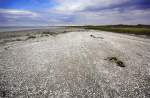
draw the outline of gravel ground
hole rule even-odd
[[[0,46],[0,97],[5,98],[150,98],[150,39],[146,39],[132,36],[100,31],[96,31],[88,30],[90,31],[71,32],[54,36],[47,36],[40,38],[30,39],[26,41],[18,41],[10,42],[6,44]]]

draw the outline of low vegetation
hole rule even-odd
[[[117,66],[121,67],[125,67],[125,64],[120,60],[116,57],[109,57],[106,59],[104,59],[110,61],[108,62],[116,63]]]
[[[48,35],[57,34],[54,32],[44,31],[44,32],[41,33],[44,34],[50,34]]]
[[[32,35],[31,35],[26,38],[28,39],[33,39],[37,37],[33,35]]]
[[[88,25],[90,26],[83,26],[81,27],[87,29],[100,30],[107,31],[119,33],[133,34],[138,35],[145,35],[150,36],[150,25],[113,25],[99,26],[94,26],[90,25],[92,26]]]

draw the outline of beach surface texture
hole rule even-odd
[[[32,37],[28,40],[21,41],[19,40],[14,41],[5,43],[0,45],[0,98],[150,98],[150,39],[121,34],[102,31],[87,30],[85,31],[77,31],[54,35],[45,36],[37,38]]]

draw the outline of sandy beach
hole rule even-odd
[[[36,30],[35,32],[28,31],[28,33],[21,33],[19,32],[17,36],[11,33],[2,34],[0,41],[0,97],[9,98],[75,98],[150,98],[150,39],[115,33],[109,32],[92,30],[70,29],[57,29],[57,31],[50,31],[45,31],[41,30],[38,34]]]

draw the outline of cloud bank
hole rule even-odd
[[[17,3],[16,5],[13,9],[9,8],[4,8],[0,6],[0,25],[35,25],[85,25],[97,25],[118,24],[150,24],[150,18],[149,20],[150,14],[150,1],[148,0],[97,0],[48,0],[44,1],[40,0],[28,0],[34,4],[35,4],[35,1],[39,3],[36,5],[40,7],[34,7],[36,8],[27,7],[25,10],[25,6],[22,6],[22,8],[18,9]],[[46,2],[51,5],[44,8],[42,4],[46,4]],[[32,6],[32,4],[29,5]]]

